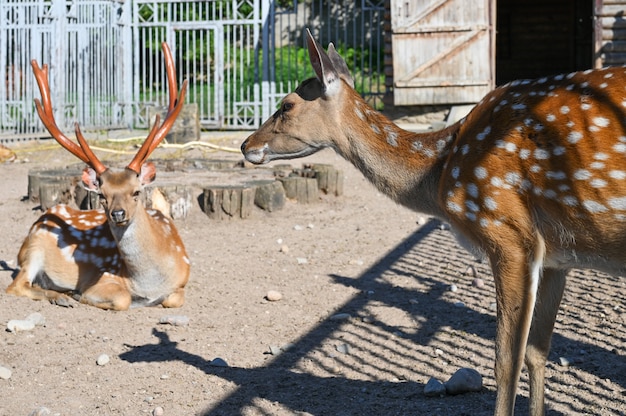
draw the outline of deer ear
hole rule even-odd
[[[312,36],[310,31],[307,28],[307,45],[311,64],[319,81],[323,84],[325,95],[332,95],[338,92],[341,86],[340,77],[331,60],[327,54],[319,44],[315,40]]]
[[[87,167],[83,170],[82,177],[82,181],[84,186],[89,190],[98,192],[100,188],[98,179],[96,171],[92,167]]]
[[[330,43],[327,50],[328,55],[335,69],[338,73],[341,79],[342,79],[349,85],[354,89],[354,81],[351,74],[345,61],[337,52],[333,44],[334,43]]]
[[[139,179],[141,186],[145,186],[151,183],[155,180],[156,176],[156,169],[155,165],[151,162],[147,162],[142,164],[139,175]]]

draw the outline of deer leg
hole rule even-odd
[[[525,360],[529,373],[530,395],[530,409],[529,414],[533,416],[539,416],[544,414],[544,389],[546,360],[550,349],[551,339],[555,322],[565,285],[567,270],[553,269],[545,269],[538,291],[534,315],[527,344]]]
[[[124,285],[121,277],[105,273],[98,281],[98,282],[82,291],[79,300],[82,303],[97,307],[102,309],[121,310],[128,310],[132,302],[132,297],[126,285]]]
[[[28,266],[23,266],[16,277],[6,289],[6,293],[11,295],[27,297],[34,300],[47,300],[51,303],[61,306],[67,307],[72,306],[70,297],[60,292],[49,289],[45,289],[39,286],[32,284],[34,277],[31,280]]]
[[[519,378],[521,372],[526,344],[531,324],[536,295],[536,289],[539,282],[545,250],[545,246],[539,237],[534,243],[511,243],[500,245],[498,253],[494,253],[491,258],[496,286],[497,318],[495,374],[497,389],[495,416],[514,415],[514,408]],[[534,247],[534,252],[528,257],[529,247]]]
[[[178,308],[183,306],[185,298],[184,297],[184,288],[178,288],[166,298],[162,301],[161,305],[166,308]]]

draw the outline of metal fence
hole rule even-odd
[[[384,92],[383,33],[384,0],[362,0],[353,2],[277,0],[3,0],[0,4],[0,78],[4,80],[0,85],[0,141],[22,140],[46,134],[34,111],[33,98],[39,96],[30,66],[31,58],[50,66],[50,85],[55,116],[59,125],[69,129],[76,120],[84,130],[148,127],[150,107],[165,105],[165,71],[160,42],[167,41],[174,55],[179,79],[189,79],[189,90],[186,101],[197,105],[200,124],[204,129],[254,129],[275,110],[278,100],[305,78],[312,75],[306,52],[304,29],[308,27],[322,44],[335,43],[353,71],[358,89],[375,106],[381,107]]]

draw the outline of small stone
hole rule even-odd
[[[50,410],[47,408],[42,406],[30,412],[28,416],[48,416],[52,414]]]
[[[164,410],[162,407],[158,406],[153,409],[152,414],[154,416],[163,416],[164,414]]]
[[[228,365],[226,361],[224,359],[217,357],[210,361],[209,365],[211,366],[218,367],[228,367]]]
[[[338,352],[342,354],[349,354],[349,345],[345,344],[340,344],[335,347]]]
[[[444,354],[443,350],[442,350],[438,348],[436,349],[435,350],[435,355],[439,356],[443,356]]]
[[[110,359],[108,355],[106,354],[100,354],[97,358],[96,362],[98,366],[103,366],[109,363],[110,361]]]
[[[35,326],[41,326],[45,325],[45,319],[41,313],[36,312],[31,314],[25,319],[33,322]]]
[[[281,246],[279,251],[286,254],[289,253],[289,247],[285,244],[281,245]]]
[[[559,357],[559,362],[561,366],[565,367],[569,367],[570,365],[570,360],[568,358],[564,357]]]
[[[461,368],[454,373],[449,380],[445,384],[447,394],[454,395],[469,392],[476,392],[482,390],[482,377],[478,371],[468,368]]]
[[[275,356],[279,355],[283,352],[280,346],[271,345],[269,346],[270,354]]]
[[[472,286],[479,288],[483,288],[485,284],[483,280],[484,279],[478,278],[474,278],[472,282]]]
[[[1,366],[0,367],[0,379],[6,380],[10,379],[12,375],[12,371],[8,368]]]
[[[455,302],[454,305],[456,307],[461,308],[465,307],[465,304],[464,303],[459,301],[460,302]]]
[[[444,384],[438,380],[434,378],[430,378],[424,388],[424,395],[428,397],[438,397],[446,395],[446,388]]]
[[[454,284],[452,284],[448,287],[449,291],[453,292],[457,292],[458,289],[456,285]]]
[[[304,227],[300,225],[295,225],[293,228],[294,230],[299,231],[304,229]]]
[[[477,272],[474,266],[470,265],[466,270],[464,273],[464,275],[472,276],[473,277],[477,277]]]
[[[491,302],[489,306],[489,309],[492,311],[497,311],[497,303],[495,302]]]
[[[303,264],[307,264],[308,262],[309,261],[305,258],[299,257],[296,259],[298,264],[302,265]]]
[[[273,302],[278,301],[282,299],[282,294],[279,292],[275,290],[268,290],[268,291],[265,297],[267,300]]]
[[[332,315],[330,318],[330,320],[338,321],[339,320],[346,320],[350,318],[351,316],[350,314],[346,313],[340,313],[338,314]]]
[[[36,324],[32,321],[28,320],[9,320],[7,324],[7,330],[10,332],[29,331],[34,329]]]
[[[159,324],[167,324],[175,326],[187,326],[189,323],[189,317],[188,317],[184,315],[168,315],[161,317],[159,320]]]
[[[160,377],[161,380],[166,380],[170,379],[170,376],[167,374],[162,374]]]

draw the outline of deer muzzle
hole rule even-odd
[[[125,222],[127,222],[126,211],[122,209],[117,210],[111,211],[110,216],[113,222],[114,222],[119,225]]]

